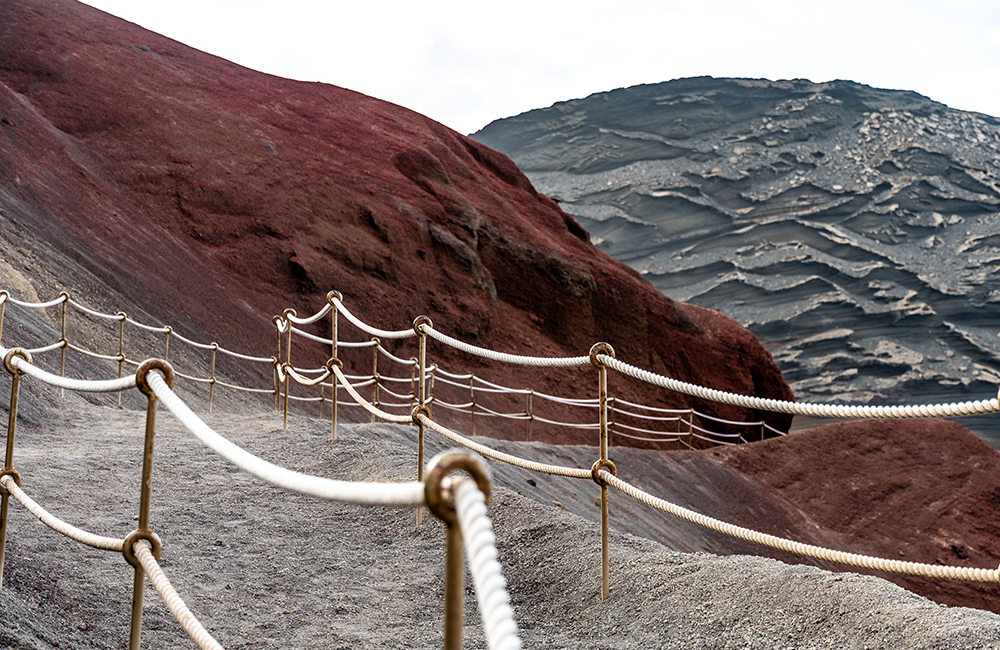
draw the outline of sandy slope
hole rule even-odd
[[[163,567],[195,613],[226,647],[436,647],[440,642],[443,529],[432,518],[417,528],[412,512],[340,506],[280,492],[236,470],[204,449],[167,414],[160,414],[154,472],[152,525],[164,540]],[[1000,645],[1000,617],[977,610],[941,607],[879,579],[790,566],[770,559],[678,553],[648,540],[615,533],[612,548],[612,597],[603,605],[599,599],[598,525],[500,486],[491,505],[500,553],[526,647],[667,648],[985,648]],[[120,557],[76,546],[50,532],[17,506],[12,509],[4,589],[0,592],[0,647],[123,647],[127,636],[130,572]],[[67,520],[100,534],[122,535],[132,529],[137,508],[142,413],[82,404],[71,396],[58,411],[29,404],[19,430],[16,460],[26,492]],[[286,432],[274,414],[208,415],[208,421],[231,440],[274,462],[319,475],[352,479],[402,480],[410,478],[416,461],[411,429],[381,425],[344,425],[336,443],[330,443],[328,424],[294,416]],[[154,594],[147,590],[144,647],[192,647]],[[472,593],[467,596],[467,647],[484,647]],[[431,452],[444,446],[432,437]]]

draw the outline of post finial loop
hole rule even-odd
[[[171,365],[166,361],[162,359],[147,359],[138,368],[136,372],[136,383],[137,387],[142,393],[148,397],[152,397],[154,394],[147,381],[148,372],[154,369],[158,370],[162,373],[164,381],[168,387],[172,388],[174,381],[174,372]]]
[[[426,500],[429,508],[439,519],[450,525],[457,525],[457,516],[454,504],[451,481],[444,481],[449,474],[457,470],[465,471],[470,475],[484,496],[484,499],[488,504],[491,490],[491,475],[488,467],[481,457],[476,454],[466,451],[453,449],[439,453],[428,464],[424,479]]]
[[[23,372],[14,367],[12,362],[14,357],[19,357],[32,364],[32,358],[29,352],[21,348],[13,348],[8,351],[3,360],[4,366],[11,375],[18,375]]]
[[[594,463],[591,469],[592,478],[596,483],[602,487],[607,487],[607,481],[600,476],[600,470],[604,467],[609,468],[611,474],[617,477],[617,469],[614,463],[607,459],[600,459]]]
[[[126,561],[135,568],[141,565],[134,552],[133,545],[140,540],[145,540],[149,542],[151,547],[151,554],[158,561],[162,550],[162,543],[158,535],[154,532],[150,530],[146,530],[136,529],[127,536],[124,540],[122,551]]]
[[[603,342],[597,342],[591,348],[589,354],[590,362],[599,369],[605,365],[597,358],[600,353],[610,357],[615,357],[615,353],[613,348],[609,343]]]
[[[414,319],[413,324],[413,328],[417,335],[419,336],[424,334],[420,328],[422,325],[426,325],[430,327],[434,327],[433,326],[431,319],[425,315],[420,315]]]
[[[327,293],[326,299],[329,305],[334,306],[332,301],[336,300],[342,302],[343,302],[343,294],[338,291],[334,290]]]
[[[14,469],[10,467],[5,467],[0,470],[0,479],[6,476],[11,476],[12,479],[16,486],[21,487],[21,478],[18,472]],[[0,495],[9,495],[9,491],[0,482]]]

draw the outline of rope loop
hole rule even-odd
[[[10,495],[10,493],[2,482],[2,478],[6,476],[10,476],[16,485],[19,487],[21,486],[21,478],[18,472],[14,469],[10,467],[5,467],[0,470],[0,495]]]
[[[150,371],[156,369],[162,373],[164,381],[168,387],[172,388],[174,380],[174,372],[171,365],[167,361],[160,359],[147,359],[138,368],[136,372],[136,386],[142,393],[148,397],[153,397],[154,393],[149,385],[147,381],[147,376]]]
[[[343,371],[344,366],[343,362],[339,358],[333,357],[328,360],[325,365],[326,370],[333,374],[333,366],[335,366]]]
[[[336,306],[334,301],[338,301],[343,302],[343,294],[338,291],[334,290],[327,293],[326,298],[327,302],[330,306],[335,308]]]
[[[600,475],[600,470],[605,467],[609,468],[610,472],[613,476],[617,477],[617,469],[615,465],[611,460],[605,459],[600,459],[594,463],[591,469],[591,475],[594,481],[601,487],[607,487],[609,482]]]
[[[154,531],[136,529],[125,538],[123,543],[122,550],[125,560],[134,567],[142,566],[134,551],[133,545],[141,540],[149,542],[150,546],[150,550],[154,558],[158,560],[162,550],[162,543],[158,535]]]
[[[16,376],[24,373],[13,365],[13,357],[20,357],[30,364],[32,360],[30,353],[22,348],[13,348],[6,353],[3,362],[4,366],[10,374]]]
[[[453,449],[439,453],[428,464],[424,480],[426,501],[429,509],[440,519],[448,525],[458,525],[458,519],[454,501],[453,482],[444,480],[451,473],[460,469],[470,475],[484,496],[484,502],[488,504],[491,491],[491,475],[488,467],[481,457],[469,452]]]
[[[434,327],[430,318],[424,315],[420,315],[414,319],[413,324],[413,329],[418,336],[423,336],[425,333],[421,330],[421,326],[426,325],[430,327]]]
[[[607,365],[598,358],[602,354],[614,358],[615,354],[613,347],[609,343],[603,342],[598,342],[592,346],[589,352],[589,358],[591,363],[596,367],[601,368]]]
[[[422,422],[420,418],[423,416],[430,420],[431,416],[431,412],[427,405],[421,405],[417,404],[411,410],[411,417],[414,423],[419,424]]]

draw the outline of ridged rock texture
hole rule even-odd
[[[995,396],[1000,379],[1000,279],[1000,120],[986,115],[957,111],[912,92],[881,90],[845,81],[818,84],[805,81],[691,78],[600,93],[494,122],[472,137],[509,155],[541,191],[553,197],[589,231],[595,243],[637,270],[670,297],[721,310],[752,330],[771,351],[800,401],[894,404],[985,399]]]
[[[476,344],[531,355],[584,356],[595,341],[610,341],[621,360],[724,390],[787,399],[793,396],[768,353],[744,327],[714,311],[673,301],[590,243],[587,233],[551,199],[539,194],[508,158],[409,110],[330,85],[296,82],[258,73],[197,51],[71,0],[29,0],[0,4],[0,205],[3,257],[11,284],[31,284],[44,299],[81,286],[111,311],[136,309],[190,337],[263,356],[274,354],[272,316],[291,306],[302,317],[324,306],[327,292],[338,289],[358,316],[385,329],[409,328],[415,315],[427,314],[440,330]],[[494,381],[570,396],[596,397],[596,370],[548,372],[544,381],[521,369],[494,364],[480,373]],[[780,430],[788,428],[789,418],[710,404],[621,380],[612,391],[642,403],[694,408],[729,420],[767,419]],[[433,345],[433,360],[454,371],[479,362]],[[557,430],[548,440],[582,442],[578,430]],[[321,350],[295,358],[304,365],[324,362]],[[412,344],[399,352],[415,357]],[[503,436],[502,421],[492,431]]]

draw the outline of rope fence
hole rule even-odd
[[[702,399],[761,411],[836,418],[892,418],[949,417],[1000,412],[998,399],[915,406],[864,406],[797,403],[725,392],[653,373],[616,359],[611,345],[597,342],[586,356],[546,358],[507,353],[465,343],[436,330],[428,317],[418,317],[410,330],[385,330],[370,326],[347,310],[339,293],[331,292],[323,309],[303,319],[290,309],[275,318],[275,355],[265,358],[225,351],[237,361],[271,364],[274,382],[270,389],[229,385],[216,377],[215,358],[221,347],[172,336],[192,348],[211,353],[210,377],[176,373],[166,360],[172,329],[138,324],[123,314],[100,314],[69,299],[67,293],[47,303],[25,303],[0,290],[0,337],[6,304],[35,309],[62,307],[61,338],[57,343],[34,349],[38,355],[61,349],[60,374],[51,373],[34,366],[30,350],[0,348],[12,380],[6,460],[0,475],[3,499],[0,536],[0,587],[9,495],[48,526],[81,543],[108,550],[120,550],[136,572],[130,647],[137,647],[141,618],[142,576],[147,574],[186,632],[202,648],[220,647],[184,605],[157,565],[160,543],[149,525],[148,481],[156,407],[160,403],[206,446],[235,466],[280,488],[320,499],[352,504],[415,509],[419,525],[424,506],[446,523],[445,648],[461,647],[461,615],[454,608],[461,600],[461,555],[464,538],[489,648],[515,648],[520,646],[485,507],[490,485],[487,466],[470,454],[438,456],[424,468],[424,429],[493,460],[540,473],[593,480],[601,490],[602,599],[609,595],[608,488],[681,519],[729,536],[817,560],[879,571],[946,580],[999,582],[1000,569],[970,568],[883,559],[817,547],[730,524],[665,501],[617,477],[618,469],[608,456],[612,435],[650,442],[673,442],[694,449],[696,439],[716,444],[737,444],[784,433],[762,421],[742,422],[686,409],[643,406],[609,395],[606,382],[609,370],[655,386]],[[124,539],[104,538],[81,530],[50,515],[23,492],[12,459],[18,387],[21,374],[62,389],[85,392],[119,392],[136,388],[147,397],[147,430],[138,528]],[[172,389],[175,376],[194,382],[272,394],[276,410],[283,403],[286,426],[289,403],[314,401],[331,406],[332,440],[336,440],[338,405],[362,408],[375,420],[416,426],[418,433],[416,480],[399,483],[360,483],[313,476],[281,467],[250,454],[213,431]],[[575,468],[536,462],[499,451],[455,431],[432,417],[432,408],[470,414],[475,437],[477,416],[525,422],[528,440],[534,423],[594,431],[599,437],[599,456],[591,468]],[[579,368],[598,375],[598,397],[582,399],[550,395],[527,388],[509,388],[466,374],[451,373],[428,361],[427,339],[471,355],[500,363],[541,368]],[[100,319],[119,322],[117,355],[87,351],[66,340],[66,305]],[[118,379],[86,380],[65,378],[65,350],[119,364]],[[124,356],[124,327],[127,322],[151,334],[164,335],[163,359],[135,362]],[[329,358],[322,368],[299,368],[292,363],[293,335],[304,344],[321,346]],[[371,355],[371,375],[346,373],[338,350]],[[580,410],[581,422],[567,422],[546,418],[540,406],[547,403]],[[379,339],[416,339],[416,356],[408,360],[384,348]],[[341,343],[338,336],[338,314],[373,340]],[[296,326],[315,326],[330,316],[330,338],[311,333]],[[406,370],[408,378],[380,374],[379,359]],[[505,410],[487,403],[500,398],[517,400],[524,410]],[[747,433],[712,432],[702,425],[710,421]],[[463,482],[446,474],[460,469],[473,477]],[[290,394],[292,384],[319,395]],[[135,374],[123,375],[125,365],[137,366]]]

